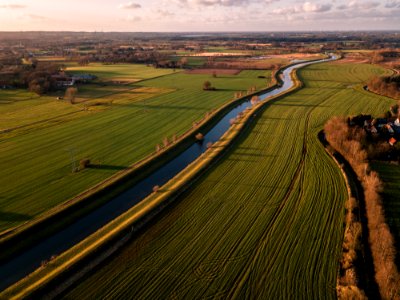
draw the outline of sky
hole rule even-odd
[[[400,30],[400,0],[320,0],[316,1],[292,0],[131,0],[13,0],[0,0],[0,31],[110,31],[143,32],[152,31],[165,32],[244,31],[299,31],[360,30]]]

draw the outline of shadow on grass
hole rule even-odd
[[[303,104],[293,104],[277,103],[272,104],[275,106],[287,106],[308,107],[328,107],[330,106],[319,105]]]
[[[126,166],[107,165],[100,164],[90,164],[87,168],[93,169],[110,170],[123,170],[127,168]]]
[[[202,107],[192,107],[188,106],[166,105],[156,105],[149,103],[149,104],[138,101],[139,102],[123,104],[119,103],[113,103],[112,106],[126,107],[139,108],[144,108],[148,110],[190,110],[205,111],[205,112],[210,110],[210,108]]]
[[[0,211],[0,221],[10,222],[21,221],[26,221],[32,219],[32,216],[31,216],[24,214],[16,213],[12,212],[8,212]]]

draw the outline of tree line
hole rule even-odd
[[[41,95],[56,88],[56,82],[52,75],[60,73],[61,66],[53,63],[39,63],[35,60],[32,60],[28,63],[22,63],[22,58],[8,58],[0,61],[0,86],[8,86],[18,88],[26,88],[33,92]]]
[[[354,170],[361,182],[364,190],[367,224],[369,232],[368,238],[373,260],[375,275],[375,279],[378,285],[381,299],[398,299],[400,295],[400,275],[395,262],[395,256],[396,252],[394,239],[386,222],[383,204],[380,194],[383,186],[378,174],[370,169],[369,162],[368,152],[366,148],[365,132],[360,128],[356,126],[350,126],[346,118],[334,117],[326,123],[324,128],[327,140],[333,148],[346,158]],[[348,298],[355,299],[353,296]],[[358,237],[356,235],[351,238]]]
[[[369,81],[367,85],[369,90],[375,93],[389,97],[397,99],[400,99],[400,75],[393,75],[391,76],[383,76],[379,77],[379,76],[374,77]]]

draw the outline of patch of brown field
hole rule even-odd
[[[282,66],[288,64],[290,61],[283,59],[267,59],[259,61],[251,60],[240,60],[232,61],[234,60],[229,60],[218,62],[213,62],[209,68],[214,67],[214,69],[222,69],[245,70],[251,69],[266,70],[275,70]]]
[[[331,62],[333,64],[343,64],[352,63],[357,64],[370,63],[369,59],[365,59],[361,58],[357,59],[358,58],[345,58]]]
[[[97,81],[104,82],[115,84],[119,84],[123,85],[127,84],[134,83],[141,81],[143,79],[135,78],[134,78],[127,80],[127,77],[113,77],[109,78],[106,78],[100,79]]]
[[[115,80],[111,82],[112,84],[117,85],[129,85],[129,84],[137,82],[138,80],[133,81],[131,80]]]
[[[250,54],[247,52],[201,52],[203,53],[198,53],[190,55],[185,55],[189,57],[191,56],[208,57],[212,57],[229,56],[242,56]]]
[[[217,76],[220,75],[237,75],[242,71],[238,69],[192,69],[194,70],[189,70],[184,73],[187,74],[206,74],[211,75],[215,73]]]
[[[321,56],[320,54],[302,53],[294,53],[290,54],[286,54],[274,55],[270,55],[267,57],[274,58],[282,58],[291,60],[296,59],[301,59],[313,57],[317,57],[316,58]]]

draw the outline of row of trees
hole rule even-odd
[[[391,76],[387,76],[379,77],[377,76],[371,79],[368,83],[368,89],[373,92],[389,97],[397,99],[400,99],[400,75],[395,75]]]
[[[78,63],[81,65],[86,65],[92,62],[99,62],[107,64],[126,63],[140,63],[149,64],[153,65],[158,68],[180,68],[184,67],[187,63],[187,59],[185,58],[179,60],[175,60],[171,59],[170,55],[156,51],[123,50],[119,49],[120,50],[111,51],[104,53],[95,53],[81,57],[77,57]]]
[[[368,162],[368,153],[362,145],[363,134],[356,128],[349,127],[347,120],[343,118],[335,117],[326,123],[325,128],[326,138],[333,147],[345,157],[352,167],[361,181],[364,191],[365,202],[369,235],[369,242],[373,259],[375,273],[375,277],[382,299],[397,299],[400,294],[400,276],[395,261],[395,249],[394,240],[386,221],[380,193],[382,189],[382,184],[377,173],[370,170]]]

